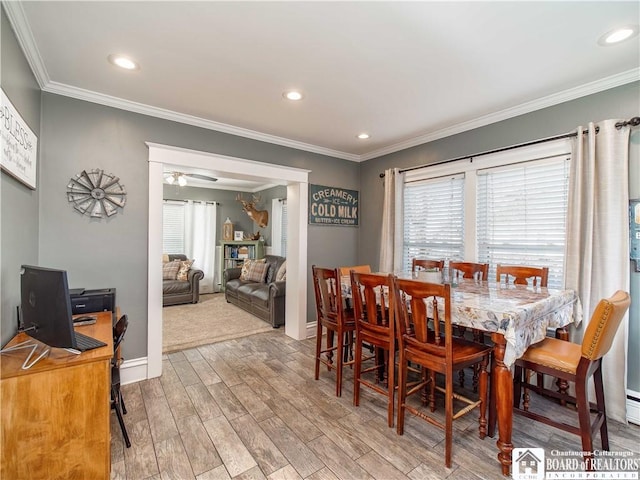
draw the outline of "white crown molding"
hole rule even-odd
[[[6,1],[2,3],[40,88],[44,91],[133,112],[260,141],[355,162],[360,162],[375,158],[501,121],[609,89],[640,80],[640,68],[633,69],[513,107],[496,112],[416,137],[360,155],[335,150],[205,119],[139,103],[51,81],[39,52],[20,2]]]
[[[2,3],[8,18],[13,28],[19,43],[24,53],[28,63],[41,89],[50,82],[49,76],[39,52],[22,6],[22,2],[12,1],[6,1]]]
[[[356,155],[268,134],[205,119],[198,117],[123,99],[55,82],[49,82],[42,91],[66,96],[90,102],[155,117],[247,138],[319,154],[352,161],[359,161],[360,157]]]
[[[436,131],[432,132],[361,155],[360,161],[368,160],[460,133],[545,108],[636,81],[640,81],[640,69],[637,68],[595,81],[532,101],[510,108],[506,109]]]

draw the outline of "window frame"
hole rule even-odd
[[[462,159],[409,170],[404,173],[404,184],[460,174],[464,175],[463,207],[464,231],[464,260],[471,261],[477,261],[478,255],[476,221],[476,200],[478,184],[477,171],[503,167],[538,160],[542,160],[560,156],[571,157],[571,142],[569,138],[542,142],[538,144],[512,148],[501,152],[483,154],[477,154],[478,158],[471,156]],[[404,229],[404,215],[401,223]],[[402,248],[404,253],[405,246],[403,241]]]

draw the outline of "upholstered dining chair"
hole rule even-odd
[[[124,338],[128,325],[128,317],[126,314],[121,316],[113,327],[114,353],[111,362],[111,409],[115,410],[116,414],[127,449],[131,447],[131,443],[126,428],[123,417],[127,412],[123,397],[121,390],[120,373],[120,364],[121,362],[119,348]]]
[[[485,438],[487,430],[486,416],[488,375],[487,367],[492,347],[452,336],[451,309],[451,288],[449,284],[434,284],[412,280],[393,278],[396,312],[397,337],[399,342],[399,360],[397,433],[403,435],[405,412],[407,411],[440,428],[445,430],[445,465],[450,468],[452,456],[453,421],[478,407],[479,411],[479,437]],[[455,393],[455,399],[468,405],[454,413],[453,371],[480,363],[479,400],[473,400]],[[427,386],[431,387],[432,398],[435,389],[445,394],[445,419],[444,423],[421,407],[421,402],[410,402],[408,397],[423,390]],[[422,367],[423,373],[420,380],[410,383],[408,376],[408,362]],[[445,388],[435,387],[436,373],[444,374]],[[428,316],[433,318],[433,327],[429,329]],[[443,319],[439,311],[439,303],[442,307],[444,312]],[[428,314],[427,303],[431,303],[432,311]],[[431,411],[436,408],[432,400]],[[414,333],[409,332],[412,323]]]
[[[348,360],[347,351],[351,351],[355,326],[353,314],[349,314],[344,307],[340,282],[341,277],[338,269],[321,268],[314,265],[312,267],[317,317],[315,368],[315,379],[319,380],[320,364],[326,365],[329,371],[336,368],[336,396],[340,397],[342,392],[343,367],[353,364],[353,360]],[[326,345],[322,345],[323,334],[326,330]],[[337,339],[334,347],[334,333]]]
[[[395,383],[395,364],[396,348],[394,303],[392,275],[369,274],[352,271],[350,275],[356,330],[354,353],[355,364],[354,369],[354,389],[353,402],[356,407],[360,405],[360,387],[364,386],[378,393],[387,397],[387,406],[388,426],[392,428],[394,423]],[[363,342],[374,348],[374,353],[363,357]],[[373,360],[373,365],[368,361]],[[382,385],[386,381],[386,387]]]
[[[444,270],[444,260],[432,260],[426,259],[412,258],[412,264],[411,271],[414,272],[421,270],[436,269],[440,271]]]
[[[530,279],[532,286],[547,287],[549,270],[548,267],[540,267],[516,265],[506,265],[498,264],[496,268],[496,282],[501,283],[503,274],[505,277],[505,283],[509,283],[512,278],[515,285],[527,285]]]
[[[610,349],[618,327],[630,304],[630,297],[627,292],[617,291],[609,298],[600,300],[594,311],[587,327],[581,344],[547,337],[540,342],[530,346],[522,357],[516,361],[514,379],[514,409],[515,413],[580,436],[582,445],[582,451],[593,453],[593,437],[599,428],[603,451],[609,449],[605,401],[602,376],[602,359]],[[543,395],[573,403],[577,406],[579,427],[565,424],[529,410],[528,388]],[[525,373],[526,369],[551,375],[575,384],[576,397],[546,389],[540,385],[531,385]],[[595,389],[596,404],[590,403],[588,399],[588,381],[592,376]],[[523,404],[520,408],[520,399],[523,387],[525,391]],[[597,413],[592,424],[590,411]]]
[[[340,275],[343,276],[349,275],[351,271],[352,270],[359,273],[371,273],[371,269],[370,265],[358,265],[354,266],[340,267]]]

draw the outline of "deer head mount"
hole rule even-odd
[[[242,204],[243,210],[259,227],[264,228],[268,225],[268,210],[258,210],[254,207],[260,202],[260,196],[253,195],[253,201],[246,201],[243,199],[241,194],[237,194],[236,200]]]

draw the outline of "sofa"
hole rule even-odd
[[[171,278],[174,275],[167,274],[168,270],[167,263],[177,261],[184,262],[188,262],[187,256],[182,254],[170,254],[165,256],[163,263],[163,306],[175,305],[189,303],[198,303],[199,299],[199,283],[205,275],[201,269],[189,268],[185,279]]]
[[[254,315],[268,323],[275,329],[285,324],[286,276],[286,258],[274,255],[266,255],[263,259],[250,261],[246,261],[242,268],[229,268],[224,270],[225,290],[225,298],[227,302],[233,304]],[[260,263],[266,264],[265,271],[260,270],[257,276],[251,277],[251,265],[257,268],[261,268]],[[247,275],[243,275],[244,268]]]

